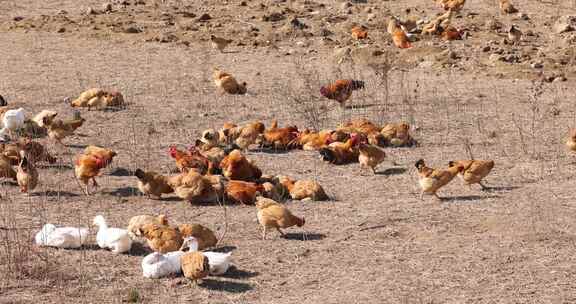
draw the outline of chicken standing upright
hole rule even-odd
[[[79,117],[81,118],[75,118],[71,120],[66,120],[66,121],[58,119],[48,120],[46,116],[43,121],[47,128],[49,137],[57,142],[63,146],[62,139],[73,134],[75,130],[82,126],[86,119]]]
[[[38,183],[38,172],[34,164],[29,160],[24,151],[21,151],[21,161],[18,167],[17,172],[17,181],[21,192],[29,194],[30,191],[35,189]]]
[[[141,169],[136,169],[134,174],[138,179],[138,189],[144,194],[148,196],[156,199],[160,199],[163,194],[167,194],[175,192],[168,184],[168,177],[165,176],[152,171],[146,172]]]
[[[365,84],[364,81],[347,79],[338,79],[334,83],[321,87],[320,90],[321,95],[329,99],[337,101],[341,107],[345,107],[346,103],[351,96],[353,91],[365,88]]]
[[[92,180],[94,187],[98,187],[98,183],[96,182],[95,177],[101,175],[100,170],[108,166],[116,155],[116,152],[103,148],[92,146],[90,146],[85,149],[84,153],[78,156],[75,162],[75,174],[77,178],[84,186],[84,191],[86,195],[90,195],[88,183]]]
[[[450,182],[458,173],[462,172],[463,168],[461,165],[457,165],[444,170],[442,169],[435,169],[427,167],[423,159],[419,159],[415,165],[418,171],[419,180],[419,184],[422,191],[420,197],[421,200],[426,192],[427,193],[436,196],[436,198],[440,199],[436,192],[441,188]]]
[[[514,44],[519,43],[522,37],[522,32],[513,25],[511,25],[508,31],[508,39]]]
[[[222,53],[224,50],[233,40],[226,39],[214,36],[215,35],[211,35],[210,38],[211,44],[213,48],[218,50]]]
[[[257,215],[258,220],[263,229],[263,238],[265,241],[268,228],[275,228],[280,234],[284,236],[284,234],[280,228],[288,228],[294,226],[302,227],[305,223],[305,219],[293,215],[287,208],[273,200],[261,197],[259,197],[256,202],[256,206],[258,210]]]
[[[482,180],[491,172],[495,164],[493,160],[458,160],[456,161],[450,161],[448,165],[451,168],[456,166],[460,166],[463,168],[459,175],[465,183],[469,186],[476,183],[480,185],[484,191],[488,188],[482,184]]]
[[[365,168],[370,168],[375,175],[376,173],[375,168],[384,161],[386,156],[385,152],[378,147],[373,145],[365,144],[364,143],[359,145],[359,155],[358,159],[362,169]]]

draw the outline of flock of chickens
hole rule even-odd
[[[376,168],[387,158],[383,148],[392,147],[410,147],[418,144],[410,135],[410,126],[402,122],[379,126],[366,119],[356,119],[329,130],[317,130],[301,129],[295,126],[279,127],[276,120],[268,127],[258,121],[242,125],[226,123],[219,130],[207,129],[187,150],[172,145],[167,153],[174,160],[178,173],[171,176],[141,169],[135,170],[134,175],[138,180],[138,189],[150,198],[159,199],[164,195],[173,193],[180,198],[193,204],[222,203],[226,202],[256,206],[258,221],[263,229],[263,240],[270,228],[283,234],[282,229],[305,225],[305,219],[292,214],[280,201],[290,198],[296,200],[328,200],[329,196],[318,182],[311,180],[294,180],[289,177],[265,175],[254,162],[245,156],[245,152],[256,147],[260,149],[317,151],[323,160],[336,165],[359,163],[362,168],[376,173]],[[231,262],[231,253],[200,251],[216,246],[219,241],[211,230],[199,224],[169,225],[166,216],[139,215],[132,218],[125,229],[109,227],[104,217],[98,214],[92,222],[98,229],[96,240],[97,245],[114,253],[130,252],[134,241],[144,239],[153,252],[142,259],[142,272],[145,277],[155,278],[182,274],[191,280],[198,281],[209,275],[221,275],[227,271]],[[12,109],[0,95],[0,113],[4,127],[0,131],[0,178],[15,179],[23,193],[30,193],[38,185],[39,179],[36,162],[56,163],[56,157],[52,156],[43,144],[32,139],[45,136],[64,146],[62,141],[85,123],[78,110],[71,119],[60,119],[57,112],[46,109],[30,119],[26,117],[24,108]],[[450,182],[458,175],[469,185],[478,184],[484,188],[482,181],[494,168],[494,160],[468,160],[450,161],[445,169],[429,168],[421,158],[415,163],[422,198],[424,194],[437,195],[437,191]],[[110,149],[89,145],[74,160],[74,172],[86,195],[91,195],[89,184],[98,187],[96,179],[118,154]],[[62,248],[78,248],[86,244],[89,234],[88,228],[62,227],[46,224],[36,235],[35,240],[38,245]],[[466,0],[440,0],[439,2],[447,12],[421,28],[423,34],[440,35],[446,40],[459,39],[462,33],[449,24],[452,16],[462,8]],[[89,89],[70,103],[72,107],[103,108],[125,106],[124,97],[118,92],[111,92],[100,89]],[[344,107],[354,91],[365,88],[363,80],[341,79],[320,88],[320,94]],[[403,48],[411,47],[410,35],[416,24],[394,18],[389,24],[388,29],[396,46]],[[247,84],[236,80],[231,74],[215,69],[213,75],[214,84],[225,94],[243,94],[247,93]],[[213,47],[222,51],[231,40],[210,36]],[[364,28],[354,27],[351,34],[357,39],[365,39],[368,34]],[[513,6],[506,0],[501,0],[501,8],[507,12],[514,12]],[[576,151],[576,132],[567,141],[568,148]]]

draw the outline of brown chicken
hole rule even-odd
[[[353,91],[365,88],[365,81],[345,79],[338,79],[334,83],[320,87],[320,94],[325,97],[329,99],[337,101],[341,107],[345,107],[348,100],[351,96]]]
[[[443,32],[442,30],[441,36],[444,41],[459,40],[463,39],[462,38],[463,32],[460,30],[452,26],[447,27]]]
[[[279,183],[283,185],[287,190],[291,198],[295,200],[299,200],[310,199],[314,201],[322,201],[329,200],[328,196],[322,187],[317,181],[311,180],[299,180],[295,181],[285,176],[279,176]]]
[[[467,0],[439,0],[438,3],[444,10],[449,11],[447,10],[452,10],[455,12],[459,12],[463,7],[466,1]]]
[[[192,251],[194,252],[189,252],[183,255],[180,260],[183,274],[188,279],[195,282],[197,284],[201,283],[201,280],[209,275],[210,267],[208,258],[198,251]]]
[[[35,167],[33,163],[29,161],[24,152],[22,151],[21,161],[17,169],[17,181],[21,192],[29,194],[29,192],[35,189],[38,183],[38,172]]]
[[[64,121],[59,119],[49,120],[45,116],[44,121],[47,128],[49,137],[64,146],[62,139],[73,134],[75,130],[82,126],[86,119],[82,118],[69,120]]]
[[[376,125],[370,121],[366,119],[354,119],[338,127],[337,131],[345,132],[349,134],[354,133],[363,134],[366,138],[370,144],[381,146],[385,146],[385,140],[384,136],[380,134],[381,128]]]
[[[214,49],[218,49],[221,52],[223,52],[226,47],[227,46],[232,42],[234,41],[232,40],[226,39],[214,36],[215,35],[211,35],[210,38],[211,44]]]
[[[192,169],[187,172],[168,178],[168,185],[174,189],[175,194],[180,198],[188,201],[193,204],[208,203],[216,203],[220,201],[223,189],[219,180],[218,176],[204,176],[194,169]]]
[[[513,5],[510,0],[501,0],[499,1],[500,11],[504,14],[511,14],[518,13],[518,9],[516,9]]]
[[[385,160],[386,156],[385,152],[376,146],[362,143],[360,144],[358,149],[359,151],[359,155],[358,160],[362,169],[366,168],[370,168],[375,175],[376,173],[375,168],[381,163]]]
[[[57,159],[51,155],[49,153],[43,145],[28,138],[20,138],[16,143],[4,144],[0,144],[0,153],[1,153],[10,159],[12,165],[16,166],[20,163],[21,159],[20,155],[20,151],[24,151],[27,156],[29,161],[34,164],[41,161],[45,161],[51,164],[55,163]]]
[[[289,145],[290,148],[300,148],[306,151],[316,151],[327,146],[333,141],[331,136],[334,131],[332,130],[323,130],[319,132],[313,132],[306,128],[303,132],[298,133],[298,135]]]
[[[88,196],[90,193],[88,184],[91,179],[95,188],[99,187],[94,177],[101,175],[100,170],[108,166],[116,155],[116,152],[98,147],[94,146],[88,146],[84,153],[78,156],[75,162],[75,174],[77,178],[85,187],[84,191]]]
[[[357,148],[355,147],[358,141],[358,137],[355,133],[353,136],[344,143],[340,143],[336,142],[330,144],[328,147],[320,149],[319,152],[323,160],[329,162],[333,164],[339,165],[346,164],[358,161],[359,152]]]
[[[203,174],[207,173],[209,170],[213,169],[213,166],[209,160],[194,149],[188,151],[184,151],[180,150],[175,146],[170,146],[169,151],[170,156],[175,159],[176,166],[180,172],[184,173],[191,169],[196,169]]]
[[[571,131],[565,143],[566,147],[571,151],[575,151],[576,153],[576,129],[575,129]]]
[[[219,88],[224,92],[231,94],[246,94],[247,90],[246,86],[247,86],[246,82],[239,84],[235,78],[230,74],[223,72],[216,68],[214,70],[213,77],[215,84]]]
[[[166,215],[162,214],[157,216],[147,215],[140,215],[132,217],[129,221],[127,228],[129,234],[132,239],[142,236],[140,230],[144,225],[152,223],[164,226],[168,226],[168,221]]]
[[[264,133],[265,129],[265,125],[262,123],[257,121],[257,122],[250,123],[244,126],[237,126],[233,124],[227,123],[220,129],[219,134],[219,141],[224,144],[229,145],[236,144],[240,149],[244,150],[248,149],[251,145],[255,144],[260,135]]]
[[[450,168],[459,166],[464,168],[459,174],[459,175],[465,183],[466,185],[470,186],[477,183],[481,186],[484,191],[488,188],[482,184],[482,180],[490,173],[494,166],[494,161],[478,160],[458,160],[456,161],[450,161],[449,164]]]
[[[72,107],[88,107],[88,109],[95,108],[100,109],[110,107],[120,107],[124,105],[124,98],[122,94],[116,91],[112,91],[108,92],[99,88],[94,88],[86,91],[81,94],[77,99],[72,101],[71,104]]]
[[[246,205],[252,205],[255,203],[257,195],[263,195],[265,191],[264,186],[255,183],[249,182],[230,180],[225,188],[226,195],[230,201],[241,204]]]
[[[354,39],[359,40],[365,39],[368,37],[368,33],[366,29],[364,27],[360,26],[354,26],[351,30],[352,36]]]
[[[415,165],[418,171],[419,180],[419,184],[422,191],[420,197],[422,200],[425,193],[434,195],[439,199],[441,198],[437,195],[437,191],[444,186],[454,179],[454,178],[458,173],[462,172],[463,168],[460,164],[446,169],[435,169],[427,167],[423,159],[419,159]]]
[[[427,34],[432,35],[440,35],[444,30],[446,28],[450,26],[454,14],[453,10],[448,10],[447,12],[442,15],[439,16],[430,22],[424,25],[422,29],[422,34],[425,35]]]
[[[183,238],[191,237],[195,237],[198,242],[198,250],[203,250],[207,248],[214,247],[216,246],[218,241],[213,231],[206,227],[202,225],[198,224],[182,224],[177,227]]]
[[[411,48],[412,46],[405,31],[401,28],[399,23],[397,19],[394,18],[389,21],[388,26],[388,32],[391,34],[393,43],[395,46],[402,49]]]
[[[384,137],[386,145],[389,146],[399,147],[408,146],[412,146],[416,144],[416,141],[411,137],[410,132],[410,127],[407,123],[401,122],[403,123],[391,124],[387,124],[382,128],[381,133]]]
[[[258,210],[257,215],[258,220],[263,229],[263,238],[265,241],[268,228],[274,228],[282,235],[284,235],[280,228],[288,228],[294,226],[302,227],[305,223],[305,219],[293,215],[287,208],[273,200],[261,197],[259,197],[256,202],[256,206]]]
[[[134,175],[138,178],[138,188],[141,192],[149,197],[153,197],[157,199],[161,198],[162,194],[167,194],[175,192],[168,184],[168,178],[161,174],[152,171],[146,172],[137,168]]]
[[[142,226],[139,231],[140,235],[141,235],[147,239],[147,244],[153,251],[161,253],[166,253],[175,251],[179,250],[183,242],[183,238],[179,230],[174,228],[169,227],[164,225],[159,225],[155,223],[149,223]]]
[[[298,136],[299,132],[297,126],[291,126],[282,128],[278,128],[278,124],[276,120],[274,120],[270,128],[268,129],[261,135],[259,140],[262,147],[270,148],[280,150],[284,150],[290,147],[290,143],[292,143]]]
[[[245,158],[239,150],[234,150],[227,156],[222,161],[220,165],[223,175],[227,178],[233,180],[251,181],[256,180],[262,176],[262,172],[254,163]]]
[[[11,164],[11,160],[7,157],[5,156],[0,154],[0,178],[9,178],[15,180],[13,181],[17,181],[17,174],[16,172],[13,168]]]

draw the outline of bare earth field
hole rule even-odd
[[[59,158],[57,165],[39,167],[41,183],[31,196],[19,194],[17,185],[5,180],[0,186],[0,303],[185,303],[576,303],[576,243],[575,156],[565,149],[564,142],[569,130],[576,126],[574,32],[555,34],[550,28],[559,16],[576,15],[575,1],[514,1],[525,17],[500,15],[496,1],[469,1],[453,23],[470,32],[466,40],[448,42],[426,37],[407,50],[395,49],[385,28],[390,15],[411,16],[429,20],[442,11],[433,1],[357,1],[346,6],[340,1],[227,1],[174,1],[132,0],[112,2],[112,10],[102,14],[103,0],[0,1],[0,92],[12,106],[24,106],[29,116],[46,108],[58,111],[62,117],[71,117],[73,110],[64,100],[92,87],[115,88],[124,94],[129,106],[121,111],[82,111],[87,121],[72,137],[66,138],[67,149],[41,138]],[[289,210],[307,219],[304,228],[290,228],[285,239],[274,233],[264,242],[254,207],[230,205],[227,209],[228,230],[221,246],[233,250],[234,268],[222,277],[211,277],[197,288],[181,278],[153,280],[142,277],[141,260],[150,250],[143,244],[129,254],[116,255],[91,245],[79,250],[42,249],[32,245],[34,234],[46,223],[88,227],[96,214],[103,214],[113,227],[125,227],[133,215],[166,213],[172,223],[202,223],[222,235],[225,219],[222,206],[193,206],[171,195],[159,201],[140,196],[132,173],[137,167],[169,174],[175,164],[166,151],[171,144],[191,145],[206,127],[218,129],[224,122],[246,123],[254,120],[306,127],[333,128],[348,119],[366,117],[378,123],[408,121],[420,145],[413,148],[386,148],[388,160],[379,167],[379,175],[362,173],[358,164],[336,166],[323,162],[315,152],[293,151],[286,153],[248,152],[264,173],[317,179],[333,199],[327,202],[286,201]],[[466,141],[476,159],[493,159],[497,166],[487,178],[488,192],[455,180],[440,191],[442,202],[428,196],[421,201],[414,161],[423,158],[433,167],[446,167],[449,160],[467,158]],[[72,158],[90,143],[117,150],[118,156],[100,179],[101,190],[85,197],[74,176]],[[367,88],[352,95],[351,108],[342,111],[334,102],[319,97],[319,86],[340,77],[366,80]],[[221,67],[249,85],[247,96],[221,95],[211,79],[212,67]],[[341,48],[371,50],[359,60],[390,63],[385,85],[372,69],[352,57],[337,63]],[[324,112],[315,127],[295,98],[308,99]],[[506,28],[514,22],[523,32],[532,31],[519,45],[505,44]],[[235,40],[225,54],[211,49],[208,39],[211,33]],[[355,23],[368,27],[369,41],[353,41],[348,33]],[[503,24],[500,30],[488,30],[489,19]],[[291,22],[295,16],[306,28],[295,28]],[[206,21],[197,20],[205,13],[212,18]],[[95,231],[92,227],[90,244],[94,244]],[[541,62],[543,69],[531,66]]]

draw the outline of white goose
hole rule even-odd
[[[143,277],[155,279],[169,276],[174,274],[178,274],[182,272],[181,257],[187,252],[179,251],[175,251],[164,254],[154,252],[148,255],[142,260]]]
[[[52,224],[45,224],[39,232],[35,236],[35,241],[37,245],[42,246],[62,248],[79,248],[86,242],[89,232],[88,228],[66,227],[57,227]]]
[[[118,228],[109,228],[106,221],[102,215],[99,215],[94,218],[93,223],[94,225],[99,227],[99,229],[96,236],[96,240],[99,247],[105,249],[110,249],[114,253],[122,253],[127,252],[131,249],[132,241],[129,236],[127,230]]]

